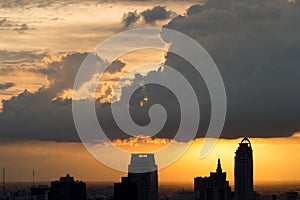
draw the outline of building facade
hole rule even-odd
[[[253,153],[251,145],[251,143],[248,138],[244,138],[239,145],[238,149],[235,153],[235,162],[234,173],[234,177],[235,183],[234,181],[235,189],[234,194],[235,200],[250,200],[254,199],[253,182]]]
[[[129,199],[134,200],[158,200],[158,177],[157,166],[155,162],[154,154],[131,154],[131,161],[128,167],[128,177],[122,177],[121,183],[115,183],[114,196],[114,200],[125,200]],[[130,193],[125,191],[133,191]]]
[[[231,200],[231,189],[229,185],[229,181],[226,180],[226,172],[222,172],[221,164],[219,158],[218,161],[216,172],[211,172],[209,177],[198,177],[194,178],[194,189],[196,198],[194,199],[199,200]]]
[[[66,177],[61,177],[60,180],[51,182],[51,185],[49,193],[49,200],[86,200],[86,185],[84,182],[80,181],[75,181],[74,178],[67,174]]]

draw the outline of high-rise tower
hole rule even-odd
[[[251,143],[248,138],[244,138],[239,145],[238,149],[235,153],[235,160],[234,177],[235,181],[234,183],[235,187],[234,198],[236,200],[252,200],[254,192],[253,191],[253,159]]]
[[[231,198],[231,189],[229,185],[229,181],[226,180],[226,172],[222,171],[220,159],[218,159],[218,162],[216,172],[211,172],[209,177],[196,177],[194,178],[194,182],[195,200],[230,200]]]
[[[114,200],[125,200],[129,199],[134,200],[158,200],[158,177],[157,166],[155,162],[154,154],[131,154],[131,161],[128,167],[128,177],[122,177],[122,183],[114,183]]]

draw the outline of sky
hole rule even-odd
[[[299,123],[300,101],[299,77],[300,31],[300,4],[299,0],[292,1],[276,0],[251,0],[163,1],[159,0],[135,1],[128,0],[112,1],[31,1],[27,0],[15,1],[0,0],[0,100],[0,142],[1,154],[0,165],[7,168],[8,180],[31,180],[29,171],[35,168],[40,180],[54,179],[69,171],[84,180],[117,180],[123,174],[108,168],[94,159],[83,147],[74,125],[72,114],[72,91],[76,74],[81,64],[89,53],[100,43],[114,34],[134,28],[151,26],[169,28],[186,34],[201,44],[217,65],[224,82],[227,98],[227,115],[220,141],[210,155],[203,160],[198,159],[201,141],[207,130],[210,118],[211,104],[207,87],[200,75],[196,73],[188,62],[167,51],[170,45],[162,33],[161,40],[167,45],[165,50],[146,49],[128,53],[114,60],[96,55],[94,59],[102,65],[110,64],[97,86],[96,102],[95,106],[99,122],[110,139],[114,142],[125,139],[130,139],[115,123],[110,110],[112,105],[125,98],[123,92],[153,77],[170,81],[185,95],[185,87],[177,83],[162,65],[167,65],[183,74],[189,81],[196,93],[201,113],[201,118],[194,144],[176,163],[160,171],[160,180],[171,181],[173,172],[177,170],[187,170],[187,166],[182,164],[188,159],[193,170],[188,170],[187,174],[179,175],[178,180],[190,180],[197,175],[205,176],[215,168],[215,161],[220,156],[231,181],[233,177],[233,156],[241,137],[250,137],[254,147],[255,171],[255,180],[295,180],[298,165],[293,161],[297,159]],[[180,111],[173,94],[162,87],[151,85],[139,89],[130,103],[131,115],[138,125],[148,125],[149,119],[148,112],[151,106],[158,103],[164,105],[169,117],[166,124],[157,137],[169,139],[173,137],[180,121]],[[125,73],[129,74],[120,85],[114,87]],[[142,68],[134,68],[145,63],[152,63]],[[81,87],[89,92],[89,83]],[[271,162],[279,165],[269,170]],[[58,159],[56,155],[61,152],[63,156]],[[53,166],[53,170],[49,173],[48,166]]]

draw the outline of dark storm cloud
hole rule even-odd
[[[129,12],[124,14],[122,19],[122,23],[123,23],[125,27],[127,27],[136,22],[140,17],[138,13],[136,12],[138,11],[133,11],[135,12]]]
[[[53,90],[54,94],[58,92],[62,92],[64,90],[73,88],[73,86],[76,74],[81,64],[88,54],[89,53],[73,53],[75,54],[70,54],[64,57],[61,61],[57,61],[53,62],[48,65],[48,69],[50,73],[48,75],[48,80],[49,80],[51,84],[50,89]]]
[[[80,142],[75,129],[72,114],[72,104],[71,99],[65,99],[57,98],[57,94],[65,90],[72,88],[76,74],[82,61],[87,57],[88,53],[74,53],[66,56],[60,61],[50,63],[47,70],[52,72],[47,74],[51,85],[47,88],[42,87],[36,93],[31,93],[26,90],[17,96],[10,99],[2,101],[3,105],[2,111],[0,114],[0,142],[19,140],[39,140],[62,141],[71,141]],[[168,124],[174,122],[178,122],[178,103],[173,109],[172,104],[168,105],[167,100],[169,98],[175,99],[175,97],[168,91],[155,87],[145,87],[138,90],[131,101],[130,106],[130,110],[135,121],[141,125],[149,123],[149,118],[147,113],[151,105],[158,103],[165,105],[173,117],[168,118]],[[112,116],[110,103],[100,103],[100,99],[96,103],[96,107],[100,122],[108,137],[112,139],[123,138],[128,138],[128,135],[122,132],[116,124]],[[114,69],[106,72],[113,74],[123,68],[125,64],[118,59],[109,66]],[[139,102],[144,99],[146,94],[150,97],[154,96],[155,92],[163,101],[155,99],[145,103],[142,108]],[[169,137],[163,133],[166,132],[176,130],[176,126],[166,127],[160,132],[158,136],[163,137]],[[133,84],[140,84],[144,77],[137,74]],[[94,63],[103,63],[103,67],[106,63],[96,56],[93,56]],[[160,71],[150,72],[158,75]],[[129,86],[122,89],[125,90],[132,86]],[[107,90],[106,95],[112,92]],[[87,80],[92,77],[86,77]]]
[[[156,6],[151,9],[147,9],[147,10],[141,12],[140,14],[143,18],[146,23],[153,23],[159,20],[164,20],[168,19],[172,17],[174,13],[172,11],[168,11],[165,6]]]
[[[31,93],[26,90],[17,96],[7,100],[2,101],[3,108],[0,114],[0,141],[19,140],[41,140],[64,141],[79,141],[75,130],[72,116],[71,101],[70,99],[63,99],[57,98],[57,95],[67,89],[73,88],[73,86],[76,74],[82,62],[89,53],[75,53],[65,56],[61,61],[51,62],[45,72],[51,85],[47,88],[41,87],[37,92]],[[95,56],[93,58],[96,63],[104,62],[99,58]]]
[[[156,6],[150,9],[147,9],[139,13],[137,13],[137,11],[125,13],[123,16],[122,23],[123,23],[125,27],[127,27],[136,22],[141,18],[143,19],[146,24],[152,24],[158,21],[163,20],[169,19],[175,15],[176,15],[176,13],[172,11],[166,9],[166,6]]]
[[[112,62],[108,67],[107,71],[112,74],[117,73],[115,72],[120,72],[125,66],[126,64],[123,62],[119,60],[116,60]]]
[[[15,140],[39,140],[62,141],[71,141],[80,142],[74,126],[72,114],[72,99],[62,99],[57,96],[65,90],[72,89],[76,74],[81,64],[88,55],[93,63],[97,63],[100,67],[108,64],[96,55],[85,53],[75,53],[67,55],[60,60],[49,63],[47,68],[40,72],[45,74],[50,84],[49,88],[41,87],[37,92],[33,93],[26,90],[21,93],[17,96],[7,100],[2,100],[2,112],[0,112],[0,142]],[[108,73],[114,73],[120,71],[125,65],[122,61],[117,60],[109,66],[113,68]],[[85,79],[90,81],[91,77],[87,75]],[[5,85],[1,86],[4,90]],[[109,112],[104,109],[103,108],[104,112]]]
[[[291,134],[300,127],[299,119],[300,107],[299,108],[300,94],[299,84],[300,64],[299,56],[300,52],[300,26],[296,25],[300,19],[300,12],[299,1],[294,3],[278,0],[232,0],[210,0],[204,5],[194,5],[189,8],[186,15],[176,17],[165,27],[180,31],[196,39],[210,54],[216,63],[223,77],[227,91],[228,105],[227,121],[223,133],[223,137],[253,136],[258,137],[286,136]],[[178,63],[174,55],[168,54],[167,59],[167,64],[185,73],[191,79],[197,79],[192,71],[188,71],[188,63]]]
[[[12,99],[3,101],[3,110],[0,114],[0,118],[1,142],[16,140],[41,140],[64,141],[78,141],[77,135],[75,133],[72,117],[71,108],[71,100],[62,100],[60,99],[53,101],[54,96],[51,91],[41,87],[36,93],[32,94],[26,90],[22,93]]]
[[[290,136],[295,130],[299,130],[300,96],[299,81],[300,67],[300,26],[298,26],[300,18],[300,1],[293,3],[277,0],[210,0],[204,5],[194,5],[188,9],[186,15],[174,17],[165,27],[181,31],[192,37],[204,46],[216,63],[223,77],[227,93],[228,105],[227,119],[222,137],[231,138],[244,136],[263,137]],[[73,123],[71,108],[71,100],[55,98],[62,91],[72,88],[77,70],[88,53],[74,53],[66,56],[60,61],[50,63],[45,72],[50,83],[50,88],[42,88],[34,94],[25,91],[18,96],[3,102],[3,108],[0,114],[0,141],[17,140],[30,140],[79,141]],[[130,109],[133,120],[140,125],[147,125],[150,121],[148,113],[150,106],[154,104],[160,104],[164,105],[169,116],[167,123],[157,137],[172,137],[177,130],[177,126],[180,122],[180,113],[178,102],[173,94],[165,88],[154,85],[149,85],[139,88],[130,102]],[[201,118],[198,137],[204,136],[210,117],[210,103],[208,91],[201,77],[188,62],[168,52],[166,64],[176,69],[188,79],[196,92],[200,102]],[[112,139],[128,137],[119,128],[114,121],[110,109],[111,103],[101,103],[97,101],[96,105],[98,117],[102,127]],[[146,80],[153,77],[169,80],[185,95],[185,88],[170,76],[167,69],[160,69],[143,76],[137,74],[131,85],[123,88],[123,93],[135,85],[141,85]],[[112,72],[120,71],[124,66],[120,62]],[[95,56],[94,61],[98,63],[106,62]],[[106,96],[112,91],[107,90]],[[92,77],[86,77],[87,81]]]
[[[11,82],[7,82],[5,83],[0,83],[0,90],[5,90],[10,88],[16,85],[14,84],[16,83]]]

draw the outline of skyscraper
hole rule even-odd
[[[237,200],[251,200],[254,198],[253,185],[253,159],[251,143],[248,138],[244,138],[239,145],[238,149],[235,153],[235,160],[234,177],[235,181],[234,185],[235,185],[234,199]]]
[[[231,198],[231,189],[227,180],[226,182],[226,172],[222,171],[220,159],[218,159],[218,162],[216,172],[212,172],[210,173],[210,177],[198,177],[194,178],[194,189],[196,197],[195,199],[198,200],[230,200]]]
[[[115,183],[114,198],[116,200],[125,200],[129,199],[134,200],[158,200],[158,177],[157,166],[155,162],[154,154],[131,154],[131,162],[128,168],[128,177],[122,177],[122,183]]]

